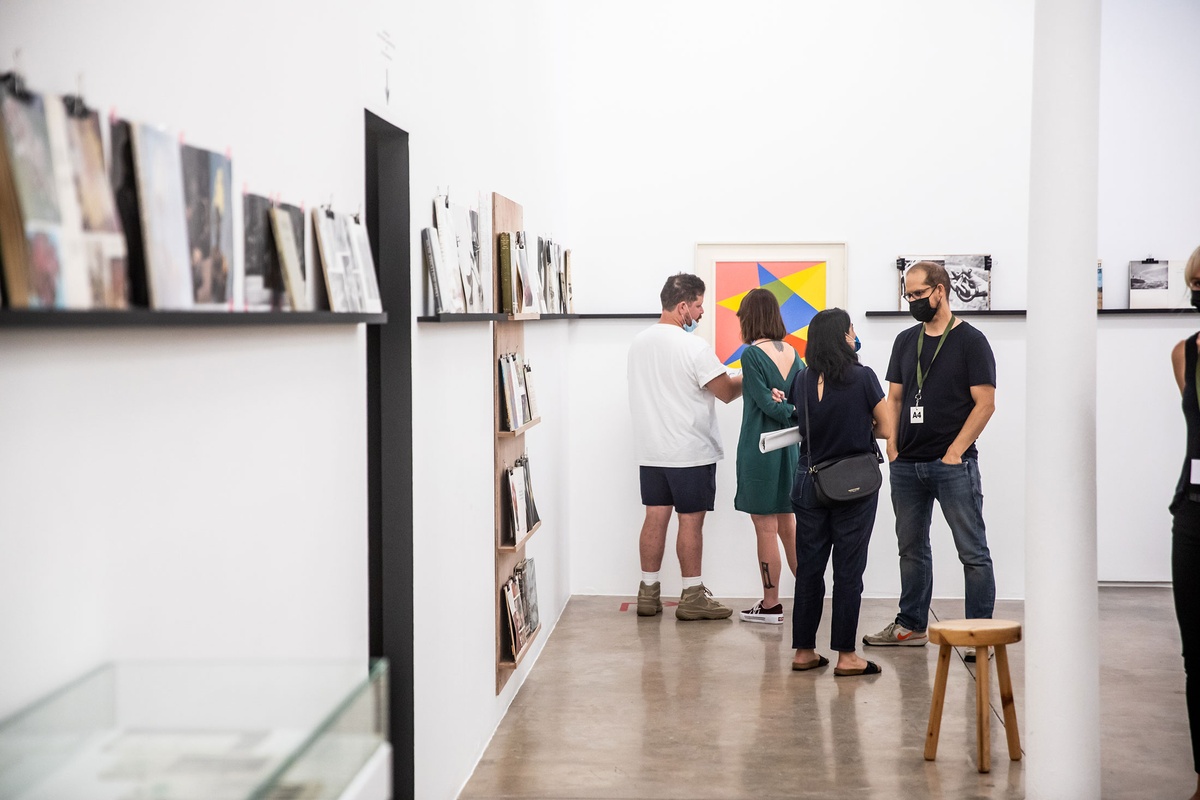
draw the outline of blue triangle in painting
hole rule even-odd
[[[742,343],[724,363],[727,367],[728,366],[740,360],[742,354],[748,345]]]
[[[765,269],[761,263],[757,263],[757,267],[759,276],[759,282],[760,286],[765,287],[769,284],[779,280],[779,278]]]
[[[798,295],[794,294],[781,305],[781,313],[787,332],[796,332],[807,326],[818,310]]]

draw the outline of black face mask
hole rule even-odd
[[[1191,295],[1191,305],[1199,310],[1200,310],[1200,290],[1192,290]]]
[[[910,312],[914,319],[920,322],[925,323],[932,321],[936,313],[936,309],[931,306],[929,297],[928,296],[910,302]]]

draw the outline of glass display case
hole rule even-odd
[[[387,751],[387,664],[380,659],[371,663],[334,661],[297,662],[121,661],[104,665],[0,722],[0,799],[11,800],[338,800],[370,761]]]

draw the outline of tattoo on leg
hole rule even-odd
[[[769,589],[775,588],[774,584],[771,581],[769,571],[769,566],[767,562],[760,562],[762,572],[764,588]]]

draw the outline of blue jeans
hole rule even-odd
[[[995,597],[995,585],[992,561],[987,544],[982,510],[983,498],[977,459],[970,458],[957,465],[946,464],[939,460],[924,462],[892,461],[889,468],[892,505],[895,512],[901,576],[901,594],[896,621],[906,628],[917,631],[926,631],[933,585],[932,556],[929,534],[933,503],[936,498],[950,529],[964,570],[965,586],[965,612],[967,618],[992,618]]]

